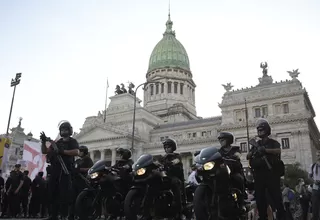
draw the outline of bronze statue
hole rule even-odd
[[[230,84],[232,83],[227,83],[227,85],[222,84],[222,85],[226,91],[227,92],[229,92],[233,87],[234,86]]]
[[[133,89],[134,87],[135,89],[135,85],[131,82],[130,81],[128,88],[128,93],[132,95],[135,95],[135,93]]]
[[[118,95],[123,93],[123,92],[118,84],[117,86],[116,84],[115,95]]]
[[[268,66],[267,62],[261,62],[260,64],[260,68],[264,69],[263,70],[262,73],[263,71],[263,77],[269,76],[267,75],[268,71],[268,68],[267,70]]]
[[[127,89],[126,91],[125,87],[123,83],[120,84],[121,86],[122,93],[127,93]]]
[[[298,70],[300,69],[297,69],[292,71],[287,71],[289,74],[291,78],[295,80],[298,76],[300,74]]]

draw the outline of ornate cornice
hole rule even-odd
[[[125,139],[130,138],[131,140],[132,136],[130,135],[124,135],[120,136],[114,137],[105,138],[95,139],[87,140],[79,142],[79,144],[85,144],[94,143],[107,141],[112,140]],[[136,137],[135,135],[135,140],[141,141],[143,140],[139,137]]]
[[[269,120],[269,117],[268,120],[269,124],[279,124],[291,122],[296,122],[303,121],[305,122],[309,120],[311,118],[308,116],[300,116],[302,117],[298,117],[278,118],[280,119],[275,118],[274,120]],[[246,128],[246,124],[244,123],[240,123],[242,124],[233,124],[221,125],[217,130],[218,132],[224,130],[229,129],[235,129]],[[254,128],[256,124],[249,121],[248,127]]]
[[[273,95],[263,97],[261,96],[251,99],[247,99],[247,104],[250,103],[254,103],[267,100],[272,100],[276,99],[289,97],[301,95],[305,93],[305,91],[306,90],[302,89],[301,90],[288,93],[285,93],[277,95]],[[245,105],[244,98],[243,100],[239,99],[230,102],[224,103],[220,103],[219,106],[220,108],[232,106],[239,105]]]
[[[182,146],[198,144],[207,143],[217,142],[218,141],[217,137],[212,137],[212,136],[210,137],[204,137],[191,139],[175,140],[177,141],[177,145],[184,145]],[[142,146],[144,150],[145,149],[152,149],[156,148],[163,147],[162,143],[160,142],[157,142],[153,143],[149,143]]]

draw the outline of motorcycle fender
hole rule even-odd
[[[81,191],[86,191],[90,192],[97,191],[97,189],[91,188],[86,188]]]

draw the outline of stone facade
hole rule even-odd
[[[238,90],[232,90],[232,84],[223,85],[226,91],[219,106],[223,115],[217,117],[203,118],[197,116],[195,102],[195,91],[196,85],[192,78],[192,73],[190,69],[188,56],[183,46],[175,37],[175,33],[172,29],[172,22],[169,15],[166,31],[161,41],[157,44],[150,57],[149,66],[144,87],[144,107],[140,105],[141,101],[131,94],[127,93],[117,95],[112,97],[106,113],[106,123],[103,119],[103,114],[86,118],[80,133],[75,136],[79,143],[88,146],[92,160],[107,159],[111,165],[117,161],[116,149],[120,147],[132,149],[134,161],[140,154],[147,153],[157,156],[164,153],[161,141],[168,137],[175,139],[178,145],[178,152],[182,154],[186,176],[193,161],[193,153],[205,147],[212,146],[219,146],[217,136],[220,131],[228,131],[233,133],[235,137],[235,145],[239,145],[242,149],[244,166],[248,165],[245,157],[248,150],[247,139],[247,123],[250,137],[256,136],[255,122],[261,117],[265,118],[270,122],[272,129],[272,138],[278,140],[282,146],[282,158],[286,164],[300,162],[305,169],[313,162],[316,149],[320,149],[320,134],[314,121],[315,113],[306,90],[297,78],[298,71],[289,72],[292,80],[273,82],[272,76],[268,75],[266,63],[261,65],[263,73],[259,80],[258,85]],[[135,117],[134,116],[134,105],[136,101]],[[135,125],[132,125],[135,118]],[[134,128],[134,135],[131,134]]]

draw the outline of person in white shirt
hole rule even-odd
[[[312,212],[313,218],[314,220],[318,220],[319,219],[320,211],[320,152],[319,150],[316,154],[317,158],[317,161],[311,165],[309,172],[309,175],[314,181],[312,189],[312,199],[311,197],[312,203]]]
[[[192,171],[189,176],[188,179],[188,183],[191,184],[195,185],[199,185],[199,184],[196,179],[195,174],[196,176],[196,168],[195,166],[191,166]]]

